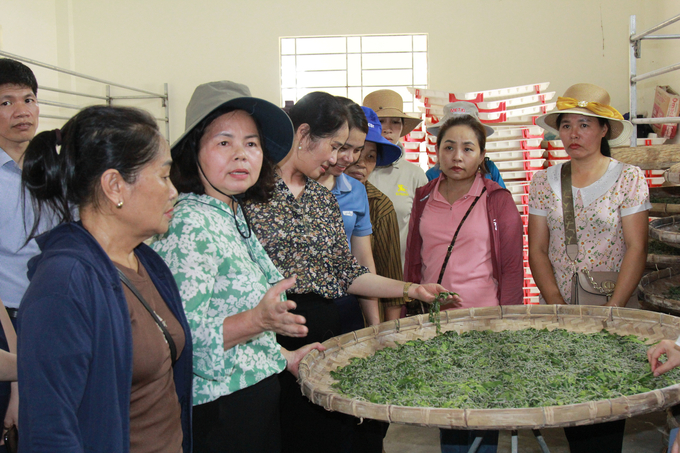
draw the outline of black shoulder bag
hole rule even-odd
[[[170,348],[172,366],[175,365],[177,358],[177,349],[175,343],[163,322],[146,301],[141,294],[120,269],[117,268],[120,279],[132,292],[139,300],[160,328]]]

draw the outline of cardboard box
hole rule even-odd
[[[657,86],[655,93],[655,98],[652,113],[652,118],[677,117],[680,111],[680,96],[668,86]],[[668,138],[672,138],[676,135],[678,123],[666,123],[664,124],[653,124],[652,127],[659,137]]]

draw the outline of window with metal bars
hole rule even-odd
[[[427,88],[428,80],[428,69],[427,34],[422,34],[406,35],[327,36],[323,37],[280,37],[281,73],[281,92],[283,105],[288,101],[296,102],[304,95],[313,91],[325,91],[335,95],[345,96],[360,104],[365,96],[373,91],[381,89],[391,89],[398,92],[404,100],[404,111],[413,113],[415,98],[405,87]]]

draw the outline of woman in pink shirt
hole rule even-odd
[[[477,118],[468,114],[452,116],[439,129],[436,148],[442,174],[417,190],[410,219],[405,262],[405,281],[439,283],[448,288],[455,288],[464,302],[457,306],[443,306],[442,309],[521,304],[523,297],[522,228],[521,218],[509,191],[500,187],[497,183],[483,177],[485,171],[484,162],[487,131]],[[452,447],[470,444],[476,436],[484,436],[482,452],[496,452],[498,432],[483,433],[452,430],[441,430],[442,451],[459,451]]]

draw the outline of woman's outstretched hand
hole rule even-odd
[[[423,301],[431,304],[440,293],[448,293],[449,291],[441,285],[433,283],[428,283],[426,284],[418,285],[414,284],[409,289],[409,297]],[[447,304],[452,304],[455,306],[459,306],[462,302],[462,298],[456,294],[457,295],[448,295],[447,298],[442,300],[442,305]]]
[[[289,300],[281,301],[281,294],[295,286],[296,281],[296,277],[292,276],[277,283],[268,290],[258,305],[254,309],[257,322],[263,331],[272,331],[279,334],[292,337],[304,337],[308,334],[308,329],[305,325],[306,319],[302,316],[288,312],[296,307],[295,301]]]
[[[662,341],[648,349],[647,354],[651,369],[655,376],[659,376],[680,365],[680,351],[672,340],[662,340]],[[667,360],[663,363],[659,361],[660,356],[665,354],[667,356]]]

